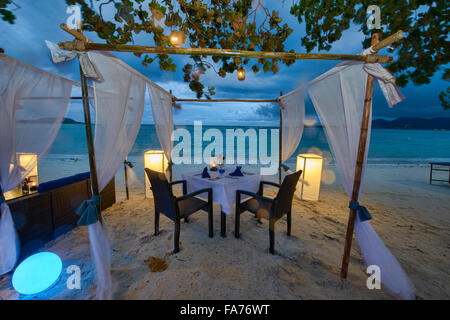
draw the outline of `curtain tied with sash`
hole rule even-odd
[[[59,130],[68,106],[74,82],[56,75],[25,64],[4,54],[0,54],[0,157],[0,184],[2,192],[5,193],[16,188],[30,173],[37,166],[37,161],[45,155],[51,146]],[[3,196],[0,199],[0,275],[10,272],[14,267],[20,255],[20,244],[10,210]],[[33,154],[37,157],[23,157],[27,154]]]
[[[390,107],[404,99],[396,86],[391,74],[379,64],[364,64],[360,62],[344,62],[310,82],[308,91],[323,126],[341,177],[342,183],[347,194],[351,199],[361,128],[362,116],[364,107],[365,93],[368,74],[374,75],[379,82]],[[377,265],[381,271],[381,282],[393,292],[405,299],[414,299],[414,295],[410,281],[398,262],[389,251],[370,224],[370,214],[366,208],[355,201],[349,204],[350,209],[358,211],[355,221],[355,231],[364,260],[367,265]],[[370,115],[368,133],[363,169],[363,180],[369,146],[371,127],[371,112]]]

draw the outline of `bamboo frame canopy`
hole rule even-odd
[[[235,56],[257,58],[290,59],[303,60],[340,60],[361,61],[369,63],[386,63],[394,61],[392,56],[382,55],[375,54],[380,50],[404,37],[404,32],[400,30],[392,35],[375,44],[370,47],[372,53],[367,55],[335,54],[301,53],[283,52],[264,52],[240,50],[201,48],[152,47],[148,46],[103,44],[98,43],[94,43],[79,31],[72,29],[63,23],[59,27],[76,38],[73,41],[61,42],[57,45],[62,49],[72,51],[87,51],[91,50],[100,51],[112,51],[142,53],[152,53],[157,54],[161,53],[183,55],[206,55],[229,56]],[[279,96],[275,99],[191,99],[177,98],[170,92],[174,107],[179,108],[176,102],[261,102],[274,103],[279,101]]]
[[[308,60],[340,60],[361,61],[371,63],[388,63],[393,61],[393,57],[385,55],[377,55],[378,51],[396,41],[401,39],[405,36],[403,31],[399,31],[371,47],[374,53],[366,55],[338,54],[306,53],[284,52],[271,52],[207,48],[189,48],[161,47],[115,44],[109,44],[93,43],[81,33],[68,27],[67,25],[61,23],[60,28],[77,38],[71,41],[57,43],[61,49],[72,51],[88,51],[92,50],[99,51],[112,51],[142,53],[165,54],[188,55],[223,56],[234,57],[232,56],[252,58],[281,59]]]
[[[185,48],[163,47],[142,46],[132,45],[112,44],[92,43],[76,39],[72,41],[58,43],[59,48],[70,51],[112,51],[140,53],[163,54],[188,55],[220,56],[233,57],[277,59],[310,60],[331,60],[354,61],[361,61],[371,63],[388,63],[393,61],[393,57],[385,55],[372,54],[366,55],[338,54],[306,53],[284,52],[265,52],[242,50],[219,49],[207,48]]]

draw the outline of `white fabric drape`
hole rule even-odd
[[[107,227],[103,219],[102,222],[98,221],[88,226],[92,258],[96,269],[96,297],[100,300],[112,300],[112,282],[110,270],[111,260],[111,250],[108,236]]]
[[[305,109],[304,94],[303,89],[298,89],[278,98],[281,109],[282,119],[282,163],[288,159],[293,155],[297,148],[302,136],[304,128]]]
[[[171,138],[174,130],[174,127],[172,111],[172,96],[166,91],[152,83],[149,82],[148,86],[148,90],[154,123],[158,138],[160,142],[162,148],[169,162],[171,161],[171,157],[173,146],[173,142]]]
[[[94,82],[95,120],[95,130],[94,147],[95,151],[97,172],[100,192],[108,184],[118,170],[122,165],[124,160],[131,150],[137,136],[141,124],[145,101],[145,93],[146,83],[141,77],[135,74],[135,71],[115,57],[101,53],[89,52],[88,57],[92,60],[104,77],[104,81],[100,82]]]
[[[52,60],[55,63],[67,62],[73,59],[77,56],[77,52],[73,51],[69,51],[61,49],[60,49],[56,43],[46,40],[45,41],[46,45],[50,51]]]
[[[80,65],[83,72],[86,77],[98,81],[103,81],[103,77],[102,75],[96,66],[88,57],[85,53],[60,49],[57,44],[47,40],[45,40],[46,45],[50,51],[52,60],[55,63],[67,62],[73,59],[78,56]]]
[[[367,266],[374,265],[379,265],[381,272],[381,282],[385,284],[390,290],[404,299],[413,300],[415,296],[413,291],[413,287],[408,277],[397,260],[386,247],[383,242],[372,227],[369,221],[365,221],[361,222],[358,215],[356,215],[355,227],[355,231],[362,254],[365,262]]]
[[[13,189],[25,178],[36,165],[36,157],[29,157],[28,164],[20,160],[20,154],[27,153],[37,154],[37,160],[44,156],[52,144],[60,127],[70,99],[73,82],[25,64],[0,53],[0,182],[3,192]],[[8,206],[4,202],[1,206],[0,231],[0,275],[12,270],[19,255],[20,246]]]
[[[363,70],[363,65],[360,63],[344,63],[337,66],[310,82],[310,85],[308,90],[314,106],[319,116],[339,170],[343,185],[351,195],[359,140],[367,75]],[[368,141],[370,141],[371,118],[370,118],[368,132]],[[369,143],[366,144],[366,159]]]
[[[13,269],[19,257],[20,253],[20,241],[14,225],[14,224],[9,207],[5,202],[0,205],[1,214],[0,219],[0,275],[7,273]]]
[[[95,130],[94,145],[99,191],[103,190],[108,183],[114,176],[133,146],[141,124],[145,100],[145,90],[146,84],[137,72],[112,55],[94,52],[89,52],[88,57],[105,79],[101,82],[94,82],[95,119]],[[112,284],[110,270],[111,252],[105,223],[99,221],[88,226],[93,260],[96,268],[97,299],[112,299]]]
[[[405,99],[405,97],[398,88],[395,83],[395,78],[388,70],[383,67],[378,63],[367,63],[362,65],[366,72],[376,78],[388,103],[389,107],[392,107]]]
[[[360,133],[367,77],[364,64],[356,62],[347,62],[339,65],[312,81],[309,88],[309,93],[323,125],[336,162],[338,167],[344,188],[351,198]],[[371,226],[369,221],[361,222],[358,216],[355,223],[356,233],[361,251],[367,265],[376,265],[380,267],[382,283],[392,291],[405,299],[414,298],[411,283],[399,264],[386,247]],[[370,118],[368,132],[369,132],[363,168],[365,167],[370,138],[371,122]]]

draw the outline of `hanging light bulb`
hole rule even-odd
[[[183,32],[178,30],[174,31],[172,31],[170,35],[169,40],[172,46],[176,47],[180,47],[184,44],[185,40],[185,36]]]
[[[245,80],[245,70],[244,68],[240,68],[240,70],[239,68],[237,72],[238,78],[238,80],[241,81]]]

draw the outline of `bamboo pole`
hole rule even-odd
[[[87,82],[87,79],[84,74],[80,63],[79,70],[80,68],[80,84],[82,91],[82,97],[85,126],[86,135],[88,151],[89,164],[90,168],[90,176],[91,180],[92,194],[97,196],[101,193],[99,191],[97,171],[96,167],[95,154],[90,113],[89,98],[89,94]],[[67,27],[70,31],[71,30],[80,37],[86,39],[82,33],[81,27],[81,23],[79,24],[80,30],[73,30]],[[99,216],[99,220],[102,224],[101,213],[101,205],[97,205]]]
[[[373,85],[374,79],[372,75],[368,75],[365,95],[363,115],[361,127],[357,158],[355,169],[353,189],[351,199],[351,201],[358,201],[363,169],[363,165],[365,156],[368,132],[369,122],[371,113]],[[342,279],[347,279],[348,267],[351,249],[356,215],[356,210],[350,209],[348,222],[343,256],[340,275]],[[371,45],[374,46],[378,41],[380,35],[376,33],[372,35]]]
[[[92,190],[93,195],[99,195],[99,190],[98,183],[96,166],[93,139],[91,123],[90,111],[89,106],[88,95],[87,80],[83,73],[82,69],[80,64],[80,72],[81,86],[83,99],[83,106],[85,125],[86,134],[88,150],[89,161]],[[99,214],[100,222],[101,220],[101,210],[100,205],[97,206]]]
[[[0,197],[4,197],[4,194],[0,183]],[[0,212],[0,219],[2,215],[1,209]],[[6,199],[5,200],[6,202]]]
[[[170,182],[173,182],[173,166],[172,159],[170,159],[168,165],[169,172],[169,176]],[[172,90],[168,91],[173,98]],[[172,115],[172,119],[173,121],[173,117]]]
[[[219,56],[252,58],[273,59],[311,60],[328,60],[361,61],[373,63],[388,63],[393,61],[393,57],[385,55],[372,54],[368,55],[334,54],[310,53],[280,52],[266,52],[242,50],[221,49],[211,48],[187,48],[165,47],[158,47],[131,45],[94,43],[87,42],[77,38],[76,40],[57,43],[61,49],[72,51],[88,51],[92,50],[99,51],[114,51],[139,53],[162,54],[189,55]]]
[[[126,169],[127,165],[127,160],[125,157],[124,166],[124,175],[125,181],[126,197],[128,201],[129,199],[129,193],[128,180],[127,167]]]
[[[282,161],[282,151],[283,153],[282,144],[282,136],[283,132],[282,127],[283,123],[282,118],[282,108],[280,104],[279,100],[277,100],[279,107],[280,126],[279,135],[279,166],[278,170],[279,176],[279,183],[281,186],[282,180],[282,171],[281,167]],[[280,91],[280,98],[283,94],[282,91]]]
[[[276,99],[190,99],[174,98],[173,101],[178,102],[254,102],[265,103],[263,102],[271,103],[278,102],[278,100]]]
[[[372,48],[374,51],[378,51],[387,46],[395,42],[404,38],[404,32],[401,30],[388,37],[373,45],[372,44]]]
[[[4,195],[3,192],[1,184],[0,185],[0,196],[3,196]]]
[[[60,23],[60,28],[72,35],[77,39],[83,41],[89,42],[90,40],[82,34],[82,32],[73,29],[67,26],[66,24],[62,23],[61,25]]]

